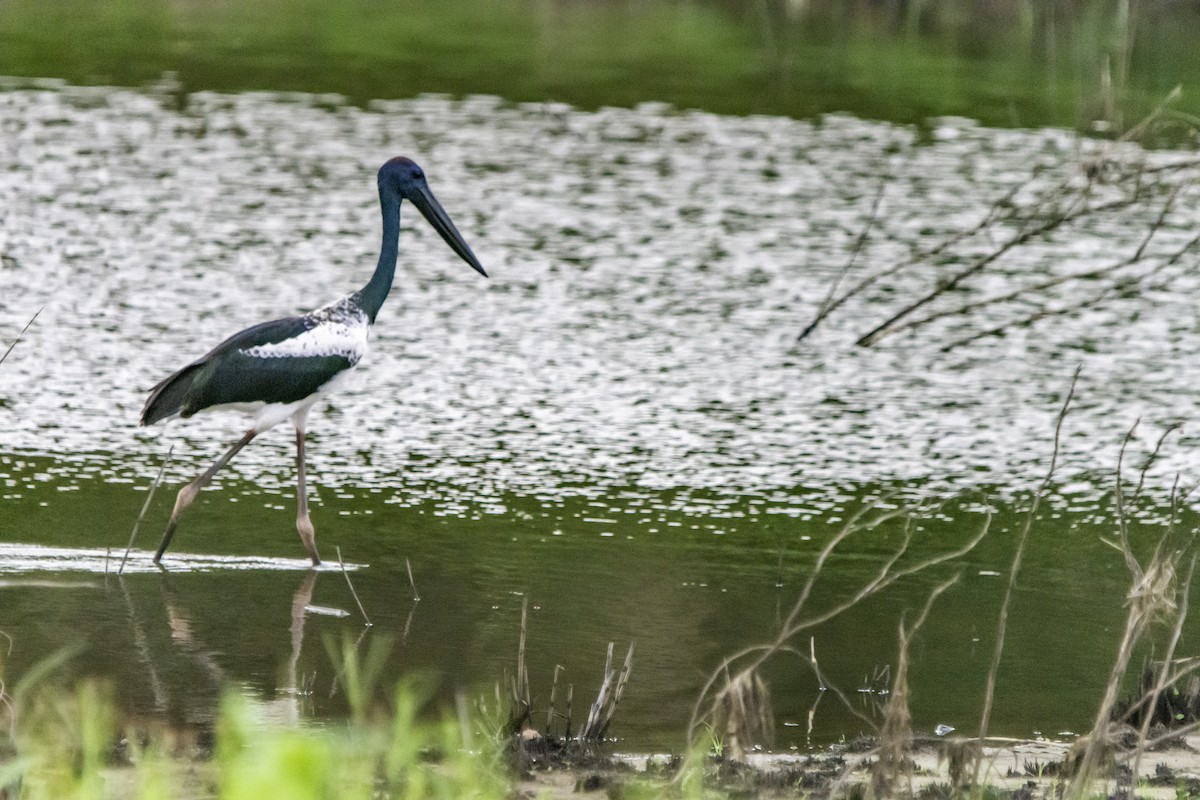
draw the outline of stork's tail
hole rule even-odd
[[[194,379],[201,364],[191,364],[168,377],[153,388],[141,414],[140,424],[146,426],[177,416],[191,416],[187,408],[193,386]]]

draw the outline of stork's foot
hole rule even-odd
[[[192,503],[198,495],[203,484],[199,478],[182,487],[177,496],[175,506],[156,553],[153,560],[154,564],[159,564],[162,557],[169,545],[183,513]]]
[[[297,529],[302,542],[311,560],[314,567],[320,566],[322,562],[318,553],[315,541],[315,530],[307,513],[297,516]]]

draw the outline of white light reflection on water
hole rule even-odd
[[[240,327],[323,303],[364,283],[373,267],[379,230],[373,171],[388,156],[410,153],[428,169],[432,186],[494,278],[485,282],[458,261],[415,213],[405,212],[399,273],[356,387],[314,414],[311,453],[320,486],[383,490],[392,502],[436,501],[503,512],[505,494],[599,497],[610,487],[683,490],[710,489],[721,495],[763,496],[799,515],[836,507],[839,498],[773,496],[780,489],[916,480],[935,490],[981,483],[1023,489],[1041,478],[1058,403],[1076,363],[1084,369],[1064,448],[1063,475],[1095,499],[1128,424],[1142,415],[1148,440],[1167,422],[1195,416],[1198,373],[1194,262],[1181,266],[1173,291],[1127,300],[940,355],[938,346],[979,329],[979,321],[950,318],[873,350],[851,342],[920,282],[880,289],[832,319],[798,351],[792,342],[847,259],[883,174],[889,182],[866,267],[873,270],[980,218],[994,199],[1043,164],[1047,183],[1077,167],[1076,148],[1101,147],[1059,131],[994,131],[949,119],[923,144],[910,128],[834,116],[819,124],[774,118],[728,118],[651,106],[584,113],[556,105],[512,106],[492,98],[421,98],[354,108],[307,96],[199,94],[180,113],[152,93],[62,87],[0,93],[0,331],[14,332],[44,303],[47,308],[0,373],[0,449],[57,456],[64,474],[97,472],[109,480],[149,480],[169,442],[183,437],[168,481],[189,474],[238,435],[240,419],[214,417],[146,431],[135,426],[148,387]],[[1140,240],[1148,220],[1116,217],[1083,229],[1040,271],[1091,265]],[[268,489],[291,486],[291,436],[271,435],[239,455],[232,468]],[[1196,473],[1195,447],[1168,451],[1151,476],[1161,488],[1175,472]],[[1192,235],[1182,202],[1161,235],[1169,245]],[[1001,285],[1001,277],[984,273],[977,286]]]

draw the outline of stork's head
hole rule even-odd
[[[424,172],[419,165],[405,157],[395,157],[386,162],[378,171],[378,184],[381,197],[392,195],[401,200],[406,199],[410,201],[456,253],[474,269],[486,277],[486,272],[428,186]]]

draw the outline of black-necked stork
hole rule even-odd
[[[201,411],[231,409],[254,415],[252,427],[206,471],[179,491],[174,509],[153,561],[159,564],[183,513],[200,491],[230,459],[260,433],[290,418],[295,429],[297,473],[297,530],[314,566],[320,563],[306,497],[304,439],[307,414],[317,401],[337,390],[366,353],[370,329],[392,285],[397,260],[401,200],[410,200],[455,252],[481,275],[488,275],[430,189],[422,169],[410,159],[399,157],[387,161],[378,171],[378,190],[382,210],[383,232],[381,251],[373,276],[360,291],[308,313],[261,323],[231,336],[207,354],[179,370],[153,388],[140,417],[142,426],[177,417],[187,418]]]

